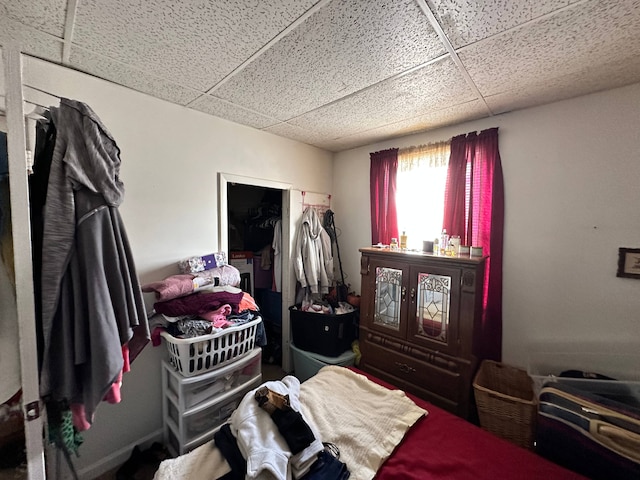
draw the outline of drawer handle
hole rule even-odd
[[[416,371],[416,369],[404,363],[396,362],[395,361],[395,365],[399,367],[400,370],[404,373],[412,373]]]

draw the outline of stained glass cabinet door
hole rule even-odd
[[[411,284],[408,296],[410,304],[408,329],[414,341],[444,353],[457,354],[457,346],[458,330],[456,320],[458,316],[459,306],[460,270],[436,266],[430,268],[412,267],[410,273]]]
[[[415,321],[418,335],[424,335],[436,341],[447,343],[448,339],[449,320],[451,292],[451,276],[423,273],[419,273],[417,280],[417,296],[416,300],[417,304]]]
[[[408,269],[398,268],[392,264],[388,264],[384,266],[372,262],[371,271],[374,272],[374,290],[373,307],[371,320],[372,324],[372,328],[394,336],[404,336],[407,328],[406,322],[401,319],[406,318],[407,299]]]
[[[395,330],[399,330],[400,324],[400,317],[402,297],[402,270],[385,267],[376,267],[376,285],[374,319],[374,324],[381,325]]]

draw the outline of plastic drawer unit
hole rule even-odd
[[[248,391],[262,384],[261,363],[261,349],[255,349],[252,353],[222,368],[192,377],[181,376],[167,361],[162,364],[163,376],[162,380],[163,392],[163,423],[165,444],[176,455],[185,453],[210,440],[218,429],[226,421]]]

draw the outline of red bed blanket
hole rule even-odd
[[[564,480],[585,479],[582,476],[556,465],[528,450],[521,448],[491,434],[470,423],[412,395],[407,394],[415,403],[429,412],[427,416],[419,420],[410,430],[391,456],[378,471],[375,480],[440,480],[444,479],[467,480]],[[395,389],[393,386],[356,368],[351,369],[364,375],[371,380],[388,388]]]

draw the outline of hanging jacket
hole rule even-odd
[[[331,239],[323,227],[315,209],[308,207],[304,212],[296,234],[296,241],[293,255],[295,275],[302,287],[309,287],[312,293],[327,293],[333,281],[333,259],[331,249]]]
[[[51,118],[57,130],[48,179],[42,229],[41,298],[40,324],[42,343],[40,392],[43,397],[84,405],[88,422],[91,423],[94,411],[124,367],[121,345],[128,344],[132,362],[150,338],[142,295],[125,229],[118,210],[124,195],[124,187],[119,178],[120,152],[112,136],[88,105],[62,98],[60,108],[51,108]]]

